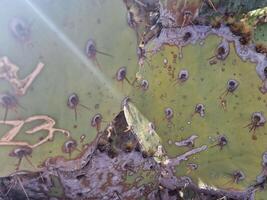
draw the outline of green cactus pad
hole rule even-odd
[[[131,87],[126,80],[118,81],[115,76],[119,68],[125,66],[127,70],[126,78],[131,81],[134,79],[136,68],[136,40],[135,35],[127,25],[125,8],[123,2],[117,1],[107,1],[99,3],[98,1],[82,1],[81,3],[60,1],[53,2],[45,1],[17,1],[15,6],[13,2],[4,0],[0,2],[1,18],[0,23],[2,28],[1,35],[0,57],[8,57],[9,61],[18,67],[17,79],[22,80],[33,72],[39,63],[45,64],[40,72],[34,79],[24,95],[17,95],[15,88],[8,80],[1,79],[0,93],[10,92],[17,100],[17,104],[8,110],[6,122],[17,120],[25,122],[17,134],[13,141],[21,141],[33,145],[44,139],[47,135],[47,131],[40,131],[29,135],[24,132],[42,124],[43,120],[35,120],[31,122],[26,122],[28,118],[39,115],[46,115],[55,121],[54,128],[63,129],[70,133],[69,137],[59,132],[54,132],[53,140],[44,143],[34,148],[29,158],[33,166],[23,157],[19,170],[36,170],[48,157],[63,156],[67,159],[74,158],[80,154],[78,150],[73,150],[70,158],[68,153],[63,151],[65,142],[71,139],[77,143],[77,149],[83,151],[83,145],[90,143],[94,140],[97,132],[104,129],[120,110],[122,98],[127,95]],[[6,146],[0,145],[3,160],[0,176],[4,176],[15,171],[19,159],[8,154],[21,146],[12,144]],[[89,40],[95,42],[97,52],[95,57],[88,58],[85,50]],[[19,37],[11,31],[18,25],[22,26],[24,37]],[[1,138],[13,127],[0,123]],[[68,99],[73,95],[77,95],[78,101],[73,97],[74,107],[68,107]],[[103,121],[97,125],[91,121],[99,113]],[[0,111],[4,121],[5,106],[2,106]],[[75,120],[75,109],[78,115]],[[109,56],[101,54],[101,52],[111,55]]]

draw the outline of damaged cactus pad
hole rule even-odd
[[[239,1],[185,0],[97,0],[66,1],[36,0],[15,1],[1,0],[0,5],[0,24],[2,28],[0,35],[0,142],[1,169],[0,173],[3,197],[12,198],[14,188],[18,187],[27,200],[34,196],[34,181],[44,179],[41,184],[46,185],[47,191],[38,190],[38,198],[97,199],[203,199],[265,199],[267,178],[267,138],[267,61],[266,10],[267,2],[258,3],[245,1],[240,6]]]

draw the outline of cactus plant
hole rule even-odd
[[[150,88],[144,92],[136,90],[130,96],[137,109],[145,113],[145,116],[155,124],[155,130],[161,138],[163,146],[166,150],[168,156],[172,157],[187,151],[190,146],[180,150],[175,144],[179,140],[187,138],[194,134],[198,136],[195,146],[205,144],[209,146],[207,150],[194,157],[190,162],[197,163],[198,169],[188,175],[197,182],[201,180],[206,184],[221,188],[228,188],[243,189],[248,187],[254,182],[257,175],[261,170],[260,160],[262,154],[265,150],[264,139],[265,127],[265,111],[264,92],[260,89],[265,78],[264,72],[265,60],[265,55],[255,52],[255,45],[244,43],[241,39],[240,32],[244,31],[244,26],[235,34],[223,23],[220,28],[212,28],[208,26],[187,26],[183,28],[163,28],[159,35],[148,41],[144,48],[147,57],[150,61],[150,65],[145,65],[141,70],[141,79],[147,80]],[[233,174],[237,170],[241,170],[245,175],[244,180],[238,183],[234,182],[229,174]],[[188,169],[187,163],[177,167],[177,175],[184,175]],[[200,104],[206,108],[201,116],[195,106]],[[186,71],[185,79],[181,79],[181,71]],[[190,37],[185,40],[184,35],[190,33]],[[260,113],[260,117],[254,118],[257,113]],[[252,162],[247,166],[248,159]],[[223,51],[219,53],[221,47]]]
[[[0,171],[0,176],[5,176],[18,170],[39,171],[48,158],[62,157],[71,160],[83,155],[88,144],[94,141],[98,132],[102,132],[122,108],[130,130],[135,133],[141,145],[144,157],[154,157],[156,161],[168,167],[176,168],[176,176],[189,176],[194,182],[227,189],[243,190],[252,184],[261,171],[262,154],[265,150],[266,118],[264,96],[267,90],[264,48],[253,44],[250,27],[243,23],[238,23],[232,18],[223,23],[220,18],[215,22],[207,20],[211,24],[199,25],[194,24],[201,1],[189,1],[189,7],[185,6],[182,15],[175,9],[180,7],[176,1],[150,1],[144,6],[142,1],[125,1],[126,9],[122,1],[83,1],[78,5],[74,2],[30,0],[17,2],[16,6],[8,0],[0,1],[1,13],[0,25],[6,28],[1,32],[0,89],[0,102],[3,118],[0,122],[0,130],[2,134],[0,140],[1,155],[5,160]],[[106,140],[102,138],[98,145],[100,152],[107,152],[111,165],[120,152]],[[141,156],[131,152],[133,143],[125,143],[125,148],[130,155]],[[154,180],[156,174],[152,173],[144,182]],[[56,186],[54,193],[62,193],[61,186]],[[208,6],[216,12],[217,1],[215,6],[210,2]],[[125,181],[131,182],[131,177],[127,176]],[[148,173],[141,170],[139,176]],[[266,38],[261,35],[259,42]]]

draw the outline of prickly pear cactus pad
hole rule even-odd
[[[66,159],[74,158],[81,153],[86,145],[92,142],[98,131],[102,131],[121,109],[121,101],[131,87],[127,80],[134,80],[136,61],[136,40],[134,32],[128,26],[126,20],[126,12],[123,2],[117,1],[81,1],[76,6],[76,2],[54,1],[17,1],[13,2],[5,0],[0,2],[1,18],[0,22],[2,29],[0,36],[0,82],[1,96],[0,144],[1,166],[0,175],[4,176],[16,170],[36,170],[48,157],[62,156]]]
[[[155,129],[161,139],[168,156],[172,157],[204,144],[208,145],[208,148],[181,165],[177,167],[177,175],[187,174],[197,182],[221,188],[244,189],[251,185],[261,170],[261,157],[266,148],[266,142],[265,138],[266,132],[266,103],[265,99],[266,87],[266,81],[265,68],[267,64],[265,52],[260,52],[258,46],[252,43],[244,41],[245,25],[242,30],[244,34],[235,32],[234,24],[229,26],[226,22],[220,22],[219,28],[208,25],[186,25],[183,21],[181,27],[167,26],[172,22],[176,20],[171,11],[162,9],[159,20],[163,27],[152,40],[147,40],[144,34],[145,46],[140,45],[143,51],[143,57],[139,58],[140,67],[137,77],[137,88],[143,88],[144,80],[149,87],[145,89],[135,91],[129,96],[140,111],[155,125]]]
[[[53,0],[0,0],[0,154],[1,158],[0,183],[0,197],[12,198],[17,191],[30,200],[32,196],[41,199],[51,198],[74,199],[173,199],[177,198],[190,199],[265,199],[267,178],[267,123],[267,86],[266,7],[267,1],[175,0],[83,0],[76,1]]]

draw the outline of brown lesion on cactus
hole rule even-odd
[[[31,85],[32,83],[38,75],[42,70],[44,66],[44,64],[40,62],[38,63],[36,67],[32,72],[31,74],[30,74],[25,78],[21,80],[18,76],[19,71],[19,67],[11,62],[7,56],[0,58],[0,79],[6,80],[7,81],[11,84],[15,91],[15,92],[18,96],[22,96],[25,95],[28,89]]]
[[[210,25],[211,23],[211,27],[215,29],[219,29],[221,26],[223,21],[222,17],[219,17],[217,16],[212,19],[211,20]]]
[[[154,149],[150,148],[146,151],[147,150],[143,150],[142,153],[142,157],[145,158],[153,157],[156,152]]]
[[[134,145],[133,141],[127,141],[124,146],[124,150],[129,153],[130,152],[135,148],[135,143]]]
[[[258,43],[258,44],[255,45],[255,50],[256,52],[264,55],[267,56],[267,49],[266,45]]]
[[[14,120],[0,121],[0,124],[9,125],[14,127],[10,130],[0,138],[0,146],[22,146],[33,149],[49,141],[53,140],[55,132],[59,132],[64,134],[67,137],[71,136],[70,135],[69,131],[62,129],[54,128],[55,124],[55,120],[48,116],[44,115],[38,115],[27,118],[26,120]],[[31,144],[27,142],[23,141],[14,141],[14,139],[20,132],[20,131],[24,124],[33,122],[34,121],[41,121],[45,121],[41,124],[29,130],[25,131],[26,134],[31,135],[37,132],[42,131],[47,131],[48,133],[46,137],[34,144]]]
[[[251,42],[252,38],[252,31],[250,25],[244,22],[236,21],[233,17],[229,16],[226,16],[226,25],[230,27],[231,32],[237,36],[240,36],[239,42],[243,45],[247,45]]]
[[[108,156],[113,159],[114,158],[118,156],[118,152],[115,147],[112,146],[108,149],[107,154]]]

